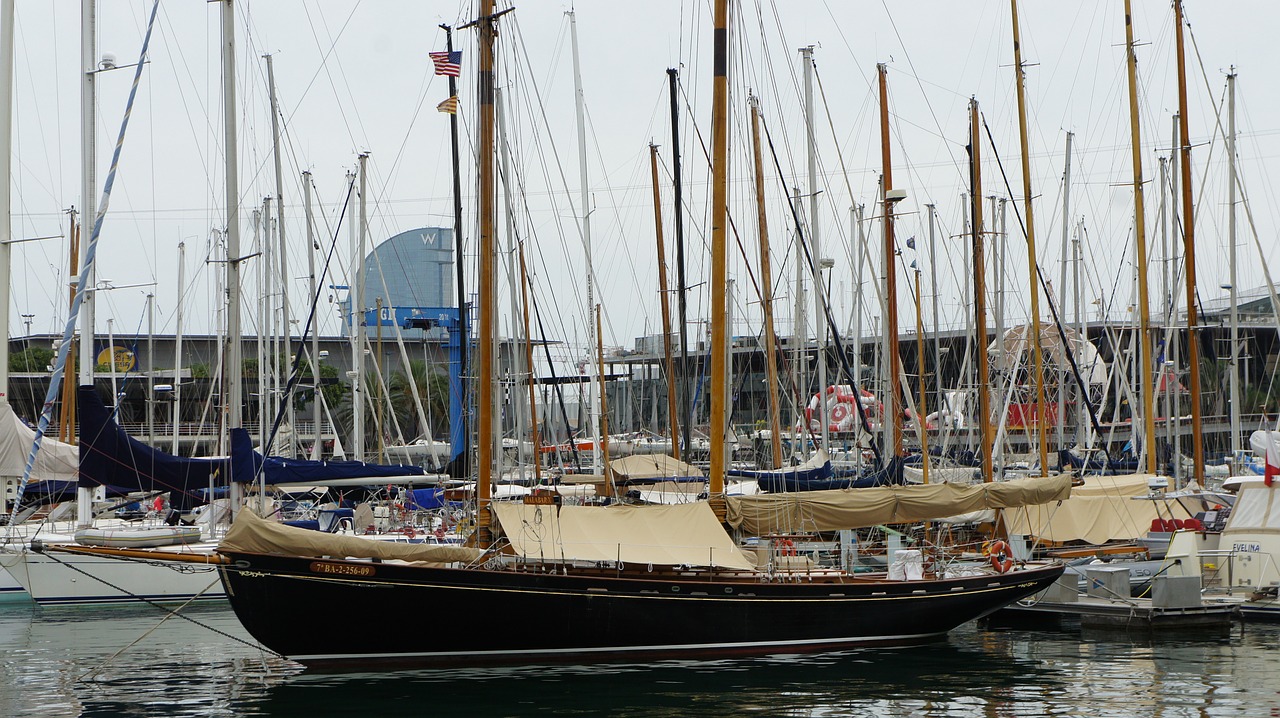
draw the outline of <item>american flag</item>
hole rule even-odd
[[[461,72],[461,61],[462,55],[461,51],[441,51],[439,52],[432,52],[428,54],[434,64],[434,70],[436,75],[459,77]]]

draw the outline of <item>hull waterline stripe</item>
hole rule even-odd
[[[388,659],[426,657],[515,656],[575,654],[676,652],[726,650],[746,648],[781,648],[809,646],[918,641],[944,636],[946,631],[925,633],[877,636],[775,641],[656,645],[621,647],[617,646],[582,648],[532,649],[486,651],[452,651],[352,654],[324,654],[287,656],[289,659],[304,663],[308,661],[320,661]]]

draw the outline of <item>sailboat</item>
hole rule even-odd
[[[781,519],[816,522],[827,529],[958,513],[958,506],[1013,506],[1054,501],[1070,494],[1067,479],[1037,478],[987,487],[924,486],[930,496],[908,498],[909,487],[874,488],[876,507],[862,506],[855,491],[743,498],[724,496],[726,437],[715,428],[727,414],[724,387],[713,381],[710,500],[672,506],[561,506],[553,496],[531,496],[522,503],[490,501],[493,474],[491,358],[495,336],[493,280],[496,214],[493,188],[495,8],[493,0],[482,0],[478,19],[479,273],[477,528],[468,547],[372,546],[274,525],[243,511],[218,548],[224,585],[234,611],[249,633],[270,649],[308,665],[424,665],[820,651],[860,645],[917,643],[936,639],[957,626],[1045,588],[1063,573],[1058,564],[975,566],[964,572],[931,571],[928,579],[896,580],[813,566],[793,555],[778,555],[765,535],[753,558],[721,525],[721,515],[741,529],[778,533],[800,527]],[[725,297],[727,201],[728,1],[716,0],[714,42],[712,296]],[[329,622],[334,605],[359,614],[410,615],[427,606],[465,607],[478,621],[411,622],[394,631],[360,631],[335,638],[327,632],[297,629]],[[724,376],[725,305],[717,301],[712,320],[712,376]],[[529,620],[493,620],[519,609]]]

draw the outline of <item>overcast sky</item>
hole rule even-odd
[[[888,64],[894,185],[907,191],[898,232],[902,266],[918,259],[928,288],[937,277],[943,326],[962,323],[965,243],[950,237],[963,231],[968,97],[977,98],[1022,211],[1009,6],[1002,2],[813,2],[739,3],[733,31],[733,217],[752,272],[759,272],[746,107],[748,92],[758,95],[786,180],[767,161],[766,176],[781,333],[790,333],[793,262],[783,185],[809,193],[798,47],[812,45],[822,90],[817,102],[820,208],[816,223],[823,255],[833,258],[831,299],[844,325],[855,307],[849,211],[858,202],[874,216],[880,155],[876,62]],[[469,3],[377,2],[237,2],[237,73],[243,246],[252,248],[251,209],[275,191],[263,53],[273,53],[285,127],[285,227],[291,276],[305,275],[300,171],[314,173],[321,234],[333,234],[346,179],[357,152],[370,151],[369,198],[372,241],[418,226],[451,224],[448,122],[434,107],[448,95],[444,78],[433,76],[427,52],[445,48],[439,23],[462,24],[475,13]],[[667,247],[673,247],[667,67],[680,67],[689,258],[691,319],[705,317],[707,168],[700,142],[709,142],[710,3],[657,0],[643,3],[588,2],[575,10],[588,119],[588,166],[597,296],[605,308],[605,344],[629,347],[659,321],[648,142],[660,144]],[[210,232],[225,223],[218,3],[163,2],[100,248],[99,277],[118,285],[155,282],[154,288],[124,288],[102,294],[97,331],[145,331],[145,293],[156,293],[158,331],[172,333],[179,297],[185,303],[188,332],[213,332],[221,268]],[[1074,132],[1070,218],[1084,224],[1085,305],[1098,298],[1120,319],[1132,302],[1132,201],[1122,4],[1024,2],[1021,9],[1037,239],[1042,269],[1059,284],[1065,133]],[[567,4],[530,1],[500,20],[500,86],[505,88],[515,176],[522,186],[515,226],[528,245],[549,338],[581,342],[586,338],[585,269],[580,231],[578,156]],[[1280,152],[1280,100],[1272,77],[1280,67],[1280,7],[1261,2],[1189,2],[1188,68],[1201,297],[1219,296],[1227,279],[1225,154],[1215,112],[1225,110],[1225,71],[1238,67],[1239,168],[1268,262],[1277,259],[1275,161]],[[66,208],[79,206],[79,3],[18,3],[13,233],[16,238],[66,233]],[[1162,258],[1158,158],[1168,154],[1177,102],[1172,12],[1166,0],[1134,2],[1151,258]],[[22,314],[32,314],[32,332],[59,331],[66,312],[66,242],[49,241],[16,246],[10,333],[25,334]],[[123,65],[136,62],[150,2],[115,0],[99,8],[99,46]],[[99,74],[99,185],[104,179],[133,70]],[[1007,299],[1011,315],[1026,316],[1026,246],[1010,208]],[[473,152],[475,31],[460,30],[454,40],[464,53],[460,98],[464,151]],[[757,334],[759,306],[735,244],[730,268],[738,279],[735,334]],[[1239,216],[1240,287],[1262,285],[1261,263],[1242,207]],[[474,178],[464,160],[464,230],[474,264]],[[927,255],[925,203],[938,206],[939,257],[931,264]],[[262,291],[249,262],[244,324],[252,332]],[[876,249],[863,292],[867,332],[878,314],[871,283],[882,261]],[[351,252],[344,225],[330,283],[343,285]],[[985,145],[984,194],[1009,195]],[[323,333],[339,328],[326,290],[321,309]],[[302,279],[289,286],[295,315],[305,315]],[[177,287],[178,243],[186,242],[186,287]],[[1159,264],[1153,264],[1153,303],[1159,302]],[[921,256],[904,246],[915,235]],[[878,248],[879,225],[867,226]]]

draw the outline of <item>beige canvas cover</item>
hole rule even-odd
[[[664,454],[638,454],[610,461],[610,466],[617,481],[631,481],[685,477],[699,477],[704,475],[700,469]]]
[[[289,526],[259,517],[249,510],[240,510],[217,550],[241,551],[257,553],[309,557],[357,558],[436,563],[471,562],[485,553],[477,549],[458,546],[427,544],[410,544],[331,534]]]
[[[1023,479],[969,486],[951,484],[910,485],[726,497],[727,519],[730,525],[755,535],[804,531],[826,531],[859,528],[891,523],[905,523],[941,518],[983,509],[1006,508],[1062,501],[1072,494],[1070,477],[1056,476]]]
[[[26,461],[34,440],[35,432],[20,420],[9,404],[3,402],[0,406],[0,477],[19,477],[23,475]],[[76,481],[78,477],[78,447],[58,441],[47,436],[43,440],[32,471],[31,481],[47,480]]]
[[[1276,484],[1268,486],[1261,482],[1244,486],[1239,493],[1223,533],[1224,539],[1238,533],[1261,534],[1280,533],[1280,502],[1277,498],[1280,493],[1280,485]]]
[[[1059,505],[1028,506],[1022,509],[1005,512],[1004,516],[1009,533],[1033,536],[1042,540],[1058,542],[1077,541],[1099,544],[1114,540],[1133,541],[1143,536],[1150,530],[1152,518],[1185,519],[1190,517],[1186,509],[1176,501],[1150,500],[1137,497],[1147,497],[1149,473],[1117,476],[1087,476],[1083,486],[1073,488],[1071,497]]]
[[[518,504],[493,504],[492,509],[514,550],[521,556],[546,560],[619,561],[629,564],[712,566],[752,571],[754,565],[738,548],[720,525],[708,503],[702,501],[688,504],[656,506],[561,506]]]

